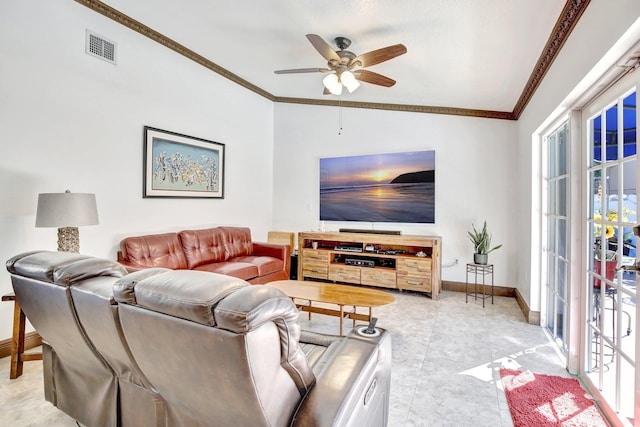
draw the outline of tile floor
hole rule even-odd
[[[392,304],[374,309],[374,316],[379,318],[377,325],[390,331],[393,341],[393,362],[389,427],[432,426],[513,426],[497,369],[504,367],[562,376],[569,376],[551,343],[542,328],[527,324],[514,298],[496,297],[493,305],[488,301],[484,310],[480,300],[465,302],[465,293],[443,291],[438,302],[417,293],[392,291],[397,300]],[[0,426],[76,426],[75,421],[56,409],[43,399],[41,362],[24,363],[25,374],[17,380],[8,380],[9,358],[2,358],[0,364]],[[309,321],[306,313],[300,315],[303,328],[325,332],[338,333],[338,319],[315,314]]]

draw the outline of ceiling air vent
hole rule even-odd
[[[97,57],[113,64],[116,64],[116,44],[89,30],[86,31],[86,48],[85,50],[87,54]]]

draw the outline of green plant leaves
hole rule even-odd
[[[502,247],[502,243],[491,248],[491,239],[492,237],[487,228],[487,223],[485,219],[483,226],[481,230],[476,229],[476,227],[472,224],[473,231],[468,231],[468,235],[470,239],[474,246],[475,253],[482,254],[488,254],[493,251]]]

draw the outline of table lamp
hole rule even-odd
[[[98,218],[95,194],[81,193],[72,193],[68,190],[64,193],[42,193],[38,195],[38,199],[36,219],[36,227],[58,227],[58,251],[73,252],[79,252],[79,235],[78,226],[93,225],[98,224]]]

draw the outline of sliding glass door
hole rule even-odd
[[[586,376],[624,423],[634,418],[636,353],[638,332],[636,325],[636,276],[634,272],[625,272],[621,266],[635,264],[637,256],[636,241],[632,228],[637,222],[637,191],[638,185],[637,162],[637,135],[636,126],[638,118],[635,86],[628,84],[625,89],[621,82],[583,110],[583,126],[586,131],[587,147],[586,175],[587,187],[585,206],[587,216],[585,225],[587,247],[585,248],[587,272],[585,282],[586,307],[583,363]]]
[[[566,355],[567,351],[567,326],[568,312],[567,301],[569,277],[568,259],[569,249],[568,205],[569,185],[569,175],[568,124],[566,121],[545,137],[546,161],[545,187],[546,191],[545,216],[546,240],[546,300],[545,321],[546,327],[553,337],[561,351]]]

